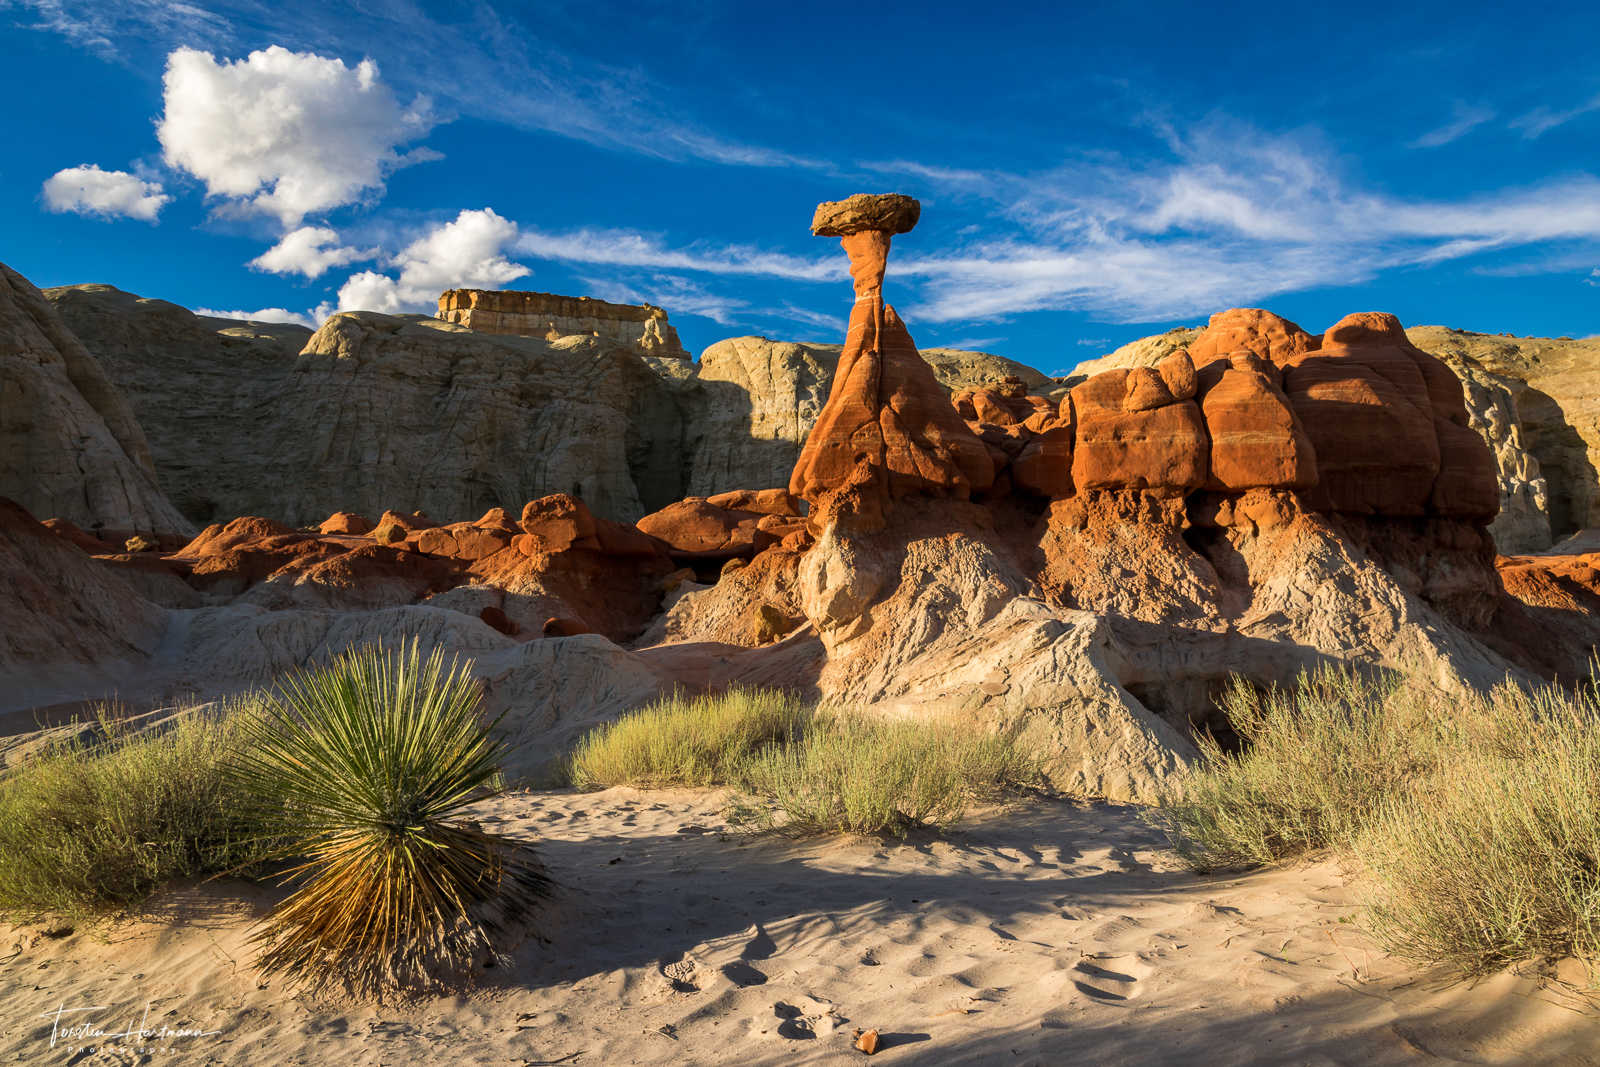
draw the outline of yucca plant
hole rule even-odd
[[[483,722],[476,684],[463,667],[436,651],[424,660],[415,642],[398,653],[369,645],[280,682],[278,700],[255,723],[233,774],[249,806],[266,860],[296,860],[282,879],[303,884],[276,908],[256,935],[262,969],[315,987],[336,979],[365,996],[400,987],[427,988],[454,983],[497,957],[510,934],[553,889],[527,845],[483,830],[464,817],[463,808],[502,792],[497,769],[504,747],[490,735],[499,720]]]

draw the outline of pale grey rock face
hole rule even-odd
[[[786,486],[801,449],[826,400],[843,346],[798,344],[759,337],[740,337],[717,342],[702,354],[693,392],[686,395],[688,414],[685,443],[691,462],[687,491],[690,495],[708,496],[735,489],[756,489]]]
[[[1600,363],[1600,338],[1573,340],[1481,334],[1426,325],[1406,331],[1413,343],[1443,360],[1468,382],[1469,413],[1480,432],[1503,427],[1504,438],[1485,435],[1497,457],[1503,502],[1509,517],[1502,541],[1500,520],[1492,528],[1502,552],[1537,551],[1583,528],[1600,526]],[[1529,513],[1536,508],[1546,511],[1548,532]],[[1475,403],[1474,381],[1481,386],[1482,406]]]
[[[97,358],[138,417],[163,487],[175,507],[194,523],[202,525],[248,513],[234,509],[240,501],[256,499],[254,487],[277,439],[272,427],[265,425],[264,401],[275,394],[313,332],[301,326],[203,318],[171,302],[140,297],[107,285],[89,284],[50,289],[44,293],[72,331]],[[257,513],[278,519],[278,509]]]
[[[632,522],[647,513],[627,460],[631,445],[648,454],[667,443],[650,439],[649,393],[662,389],[661,379],[633,351],[589,337],[566,337],[553,342],[521,337],[484,335],[434,319],[394,317],[362,312],[335,315],[311,338],[280,392],[267,403],[267,425],[280,428],[277,449],[265,469],[258,508],[236,507],[239,513],[262,514],[261,507],[275,507],[296,523],[312,523],[341,508],[371,515],[399,505],[442,519],[473,518],[496,506],[517,510],[528,500],[558,492],[579,496],[599,516]]]
[[[255,514],[298,525],[314,524],[338,509],[376,515],[387,509],[418,511],[448,521],[478,517],[493,506],[518,509],[528,500],[559,491],[580,496],[601,516],[629,522],[682,496],[685,485],[679,382],[652,364],[694,368],[685,361],[640,357],[629,348],[582,336],[548,340],[483,334],[428,317],[349,313],[333,317],[316,334],[299,327],[200,318],[171,303],[142,299],[106,286],[72,286],[47,294],[68,322],[106,361],[109,379],[124,392],[153,442],[154,465],[187,517],[198,524]]]
[[[38,518],[62,517],[116,545],[136,533],[168,539],[191,537],[196,530],[162,494],[155,463],[133,410],[98,361],[71,332],[40,291],[20,275],[0,263],[0,494],[14,499]]]
[[[975,351],[945,348],[919,349],[924,359],[932,366],[941,389],[948,395],[966,389],[974,389],[1000,382],[1008,376],[1020,378],[1027,386],[1030,394],[1059,401],[1070,391],[1067,385],[1031,367],[998,355]]]

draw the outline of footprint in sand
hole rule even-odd
[[[1096,1000],[1113,1002],[1131,1000],[1139,993],[1139,980],[1151,974],[1153,969],[1130,957],[1111,959],[1082,958],[1072,969],[1071,979],[1074,986],[1082,993]]]
[[[714,979],[716,972],[704,966],[690,953],[683,953],[679,958],[663,961],[660,969],[663,976],[671,982],[674,991],[692,993],[701,991]]]

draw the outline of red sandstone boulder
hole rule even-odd
[[[746,511],[761,515],[788,516],[799,516],[798,503],[788,490],[780,488],[760,490],[737,490],[707,497],[707,503],[728,511]]]
[[[1161,373],[1151,367],[1110,370],[1093,376],[1073,389],[1070,398],[1076,425],[1070,482],[1078,491],[1097,489],[1196,488],[1206,483],[1209,445],[1199,407],[1192,399],[1176,399]]]
[[[515,636],[519,634],[521,629],[520,624],[508,616],[501,608],[493,606],[487,606],[480,611],[480,619],[492,628],[508,636]]]
[[[411,514],[390,510],[384,512],[376,524],[379,528],[391,524],[397,525],[408,532],[418,531],[438,527],[439,523],[434,522],[421,513]]]
[[[760,517],[753,538],[753,551],[759,553],[784,542],[786,538],[795,533],[804,533],[806,526],[806,520],[798,516],[791,517],[770,514]]]
[[[1235,308],[1212,315],[1206,328],[1188,345],[1187,350],[1197,369],[1218,358],[1225,359],[1237,352],[1247,351],[1261,359],[1280,365],[1292,358],[1320,348],[1321,339],[1308,333],[1291,321],[1261,309],[1243,309]]]
[[[298,540],[311,540],[308,536],[283,523],[260,517],[241,517],[224,524],[211,524],[176,554],[186,557],[216,555],[250,544],[258,544],[272,538],[289,537]]]
[[[1424,514],[1440,469],[1440,449],[1427,382],[1397,320],[1391,315],[1352,315],[1324,334],[1321,348],[1290,357],[1284,364],[1284,390],[1315,449],[1319,481],[1307,498],[1313,510],[1416,517]]]
[[[446,557],[471,561],[485,558],[508,547],[513,536],[498,529],[485,529],[469,523],[458,523],[421,531],[416,540],[417,550],[434,557]]]
[[[524,532],[516,521],[503,508],[492,508],[483,517],[471,524],[478,529],[498,531],[510,537]]]
[[[580,621],[564,618],[552,617],[544,624],[543,633],[545,637],[568,637],[594,633],[595,631]]]
[[[1315,485],[1318,479],[1315,451],[1280,384],[1281,370],[1244,350],[1212,360],[1198,371],[1202,414],[1211,440],[1209,489],[1241,491],[1259,488],[1305,489]]]
[[[355,513],[337,512],[319,525],[319,530],[322,534],[365,535],[371,533],[375,527],[368,519]]]
[[[734,555],[746,555],[752,552],[756,528],[762,516],[746,511],[731,511],[712,505],[707,499],[691,497],[643,518],[636,524],[640,531],[665,543],[671,555],[681,558],[723,558]]]
[[[596,518],[595,523],[597,539],[602,553],[609,556],[643,559],[664,558],[667,550],[666,544],[631,525],[611,520]]]
[[[1008,472],[1015,488],[1036,495],[1048,497],[1068,496],[1075,490],[1072,477],[1075,428],[1070,424],[1057,425],[1039,434],[1009,463]]]
[[[529,547],[546,552],[560,552],[572,547],[599,551],[601,547],[595,518],[582,501],[567,494],[553,494],[525,504],[519,525],[522,531],[540,540],[536,543],[519,542],[525,553],[531,555]]]

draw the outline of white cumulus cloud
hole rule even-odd
[[[249,263],[252,268],[279,274],[299,273],[310,279],[316,278],[331,268],[344,266],[357,261],[376,258],[377,250],[363,250],[342,245],[338,233],[329,227],[302,227],[287,234],[273,247]]]
[[[399,268],[398,277],[369,270],[354,274],[339,290],[339,310],[368,310],[392,314],[404,312],[432,313],[441,292],[451,288],[499,289],[508,282],[531,273],[530,269],[507,259],[503,251],[519,237],[517,225],[488,209],[462,211],[455,220],[435,227],[394,256],[391,266]]]
[[[313,311],[303,313],[277,307],[260,309],[255,311],[231,310],[221,310],[205,308],[193,308],[194,314],[204,317],[245,320],[255,322],[293,324],[316,329],[332,310],[325,305]]]
[[[342,60],[273,46],[240,60],[219,62],[211,53],[185,47],[169,54],[165,79],[165,112],[157,128],[166,162],[203,180],[209,194],[279,218],[287,228],[296,227],[305,215],[330,210],[382,191],[386,175],[397,167],[438,156],[423,148],[402,156],[397,147],[425,135],[436,123],[428,98],[421,97],[403,108],[370,59],[348,68]]]
[[[69,212],[104,218],[127,217],[155,223],[160,211],[173,198],[164,194],[161,183],[145,181],[127,172],[102,170],[96,165],[90,164],[61,170],[43,183],[42,191],[49,210],[59,213]]]

